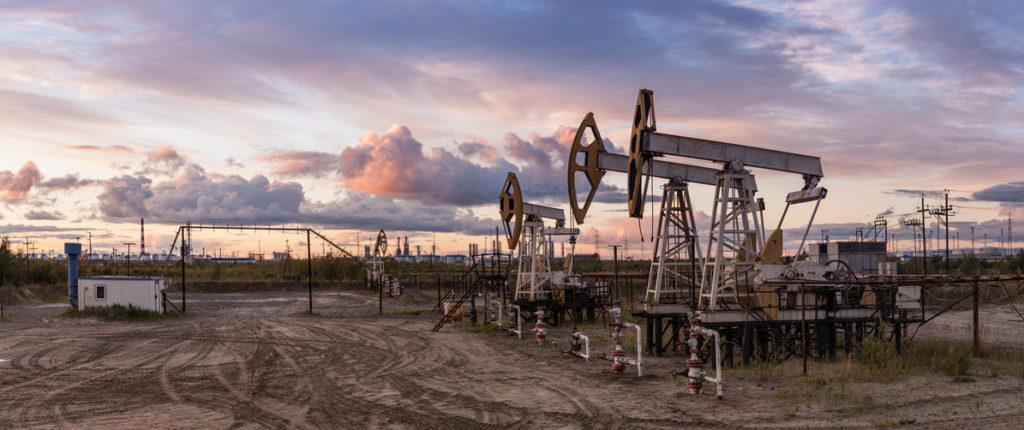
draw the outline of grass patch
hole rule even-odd
[[[469,328],[468,331],[472,333],[490,333],[494,332],[498,330],[497,326],[493,324],[486,324]]]
[[[172,310],[164,313],[146,310],[132,306],[113,305],[108,307],[89,307],[84,310],[80,310],[73,308],[69,308],[57,316],[63,318],[96,318],[104,322],[123,321],[139,322],[159,320],[171,318],[176,318],[181,315],[177,312]]]
[[[960,345],[956,345],[951,347],[949,351],[942,360],[938,363],[938,369],[947,375],[959,378],[965,376],[971,368],[972,360],[972,354],[964,347]]]

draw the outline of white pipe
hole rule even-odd
[[[623,322],[625,327],[634,328],[637,334],[636,339],[637,359],[634,364],[637,368],[638,372],[638,376],[642,376],[642,359],[641,336],[641,328],[639,325],[627,322]]]
[[[518,336],[519,339],[522,339],[521,319],[520,310],[520,305],[514,305],[512,306],[515,310],[517,325],[517,330],[509,330]]]
[[[581,338],[584,342],[584,352],[582,353],[574,351],[569,351],[574,355],[584,358],[588,361],[590,357],[589,338],[585,335],[579,332],[573,334],[574,339],[578,342]]]
[[[722,385],[721,354],[720,341],[720,334],[715,330],[699,326],[695,326],[690,329],[701,335],[712,337],[714,338],[715,346],[715,359],[716,373],[714,378],[708,376],[705,372],[701,371],[700,376],[704,381],[715,383],[717,388],[716,395],[720,400],[723,396]]]

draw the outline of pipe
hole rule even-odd
[[[612,331],[611,335],[615,344],[613,351],[604,358],[613,361],[612,370],[619,373],[625,370],[627,365],[632,365],[637,366],[638,376],[642,376],[642,362],[641,331],[640,326],[635,324],[623,321],[622,316],[622,312],[617,300],[609,311],[613,314]],[[622,347],[622,331],[623,327],[636,329],[637,333],[637,359],[633,360],[626,357],[626,353]]]
[[[590,357],[589,338],[581,332],[575,330],[571,337],[569,353],[583,358],[588,361]],[[582,339],[584,343],[582,346],[579,342]]]
[[[688,332],[689,339],[685,342],[689,347],[690,357],[687,361],[688,371],[685,373],[689,379],[687,386],[691,394],[699,394],[703,387],[703,382],[710,382],[716,384],[716,396],[720,401],[723,397],[723,386],[721,363],[721,345],[720,334],[715,330],[699,326],[699,321],[695,318],[694,314],[689,321],[690,330],[682,329]],[[715,361],[716,373],[714,377],[709,376],[703,369],[703,361],[698,354],[700,350],[697,348],[699,336],[710,337],[714,339],[715,347]]]
[[[544,307],[542,306],[537,308],[539,309],[533,314],[537,316],[537,321],[534,328],[530,331],[536,333],[535,336],[538,342],[542,344],[546,339],[546,325],[543,321]]]
[[[492,313],[492,317],[489,318],[489,322],[496,322],[499,329],[502,327],[502,319],[503,315],[502,302],[492,299],[489,306],[493,306],[496,305],[498,310],[496,314]]]
[[[636,366],[638,372],[638,376],[642,376],[642,359],[641,336],[641,328],[639,325],[627,322],[625,322],[623,326],[630,328],[634,328],[636,331],[636,340],[637,358],[635,362],[627,359],[627,362]]]
[[[517,329],[513,330],[509,326],[509,334],[515,334],[520,339],[522,339],[521,314],[520,315],[521,309],[519,305],[512,305],[513,309],[515,310],[515,314],[517,323]]]
[[[77,243],[65,243],[65,252],[68,256],[68,269],[69,301],[70,305],[77,309],[78,307],[78,257],[81,253],[81,244]]]

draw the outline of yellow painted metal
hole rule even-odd
[[[628,211],[630,217],[642,218],[644,201],[646,200],[646,193],[644,187],[644,167],[650,165],[651,157],[644,151],[643,142],[646,133],[656,130],[656,126],[653,101],[653,91],[642,88],[639,92],[634,116],[633,125],[629,146],[629,162],[627,170],[627,181]]]
[[[500,194],[500,213],[501,221],[510,251],[517,247],[523,228],[523,199],[518,179],[514,173],[509,172],[505,183]]]
[[[377,239],[375,245],[375,255],[382,256],[386,254],[388,248],[387,239],[385,232],[382,228],[378,234]]]
[[[570,152],[568,163],[568,187],[571,209],[576,223],[583,224],[585,216],[595,196],[596,191],[605,172],[598,167],[598,154],[606,151],[592,111],[585,116],[576,133]],[[589,185],[589,189],[586,200],[581,207],[578,201],[576,186],[576,172],[583,172]],[[584,146],[582,140],[588,128],[595,139]],[[580,163],[580,153],[584,159]]]
[[[757,304],[762,307],[767,318],[774,320],[778,319],[779,305],[779,296],[777,292],[778,286],[770,285],[756,285]],[[783,233],[781,229],[777,229],[767,239],[760,255],[760,264],[782,264],[781,256],[783,249]]]

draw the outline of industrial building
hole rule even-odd
[[[887,261],[886,242],[882,241],[833,241],[825,243],[811,243],[808,248],[809,260],[824,264],[833,260],[841,260],[847,263],[855,273],[868,274],[877,274],[879,270],[879,264]]]
[[[78,309],[83,310],[88,307],[103,307],[117,305],[142,309],[161,313],[165,311],[163,295],[166,286],[162,278],[114,277],[84,277],[78,279]]]

